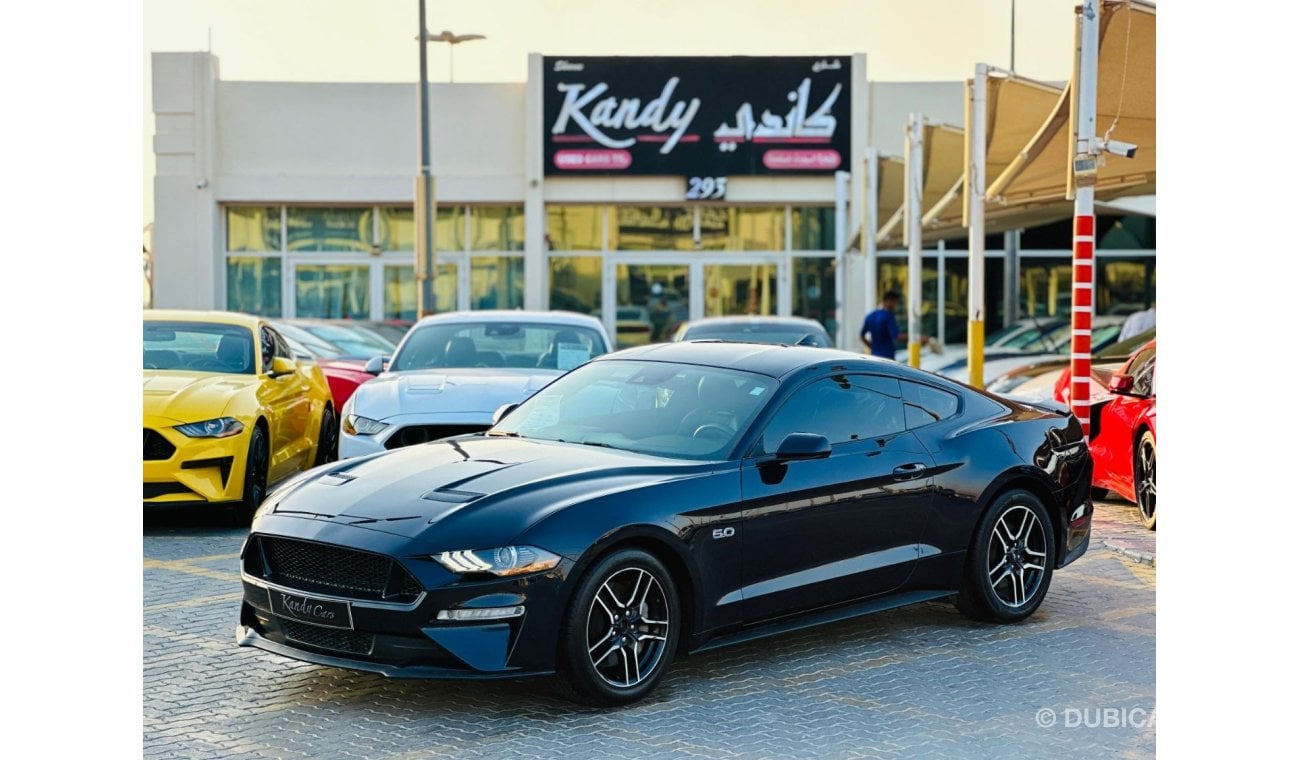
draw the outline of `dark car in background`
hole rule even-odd
[[[1044,601],[1054,571],[1082,556],[1089,544],[1091,464],[1078,421],[1061,408],[1022,406],[893,362],[822,348],[689,341],[654,345],[592,358],[519,404],[501,408],[491,429],[345,461],[293,479],[265,500],[241,553],[243,597],[236,640],[299,660],[405,678],[496,678],[558,673],[579,700],[598,705],[624,704],[644,697],[660,681],[674,656],[947,596],[970,617],[1007,623],[1025,619]]]
[[[825,348],[831,345],[830,337],[822,325],[815,320],[799,317],[732,316],[706,318],[681,324],[673,335],[673,341],[716,340],[793,345],[805,345]]]

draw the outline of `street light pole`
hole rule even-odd
[[[434,282],[436,271],[436,255],[434,242],[434,190],[431,170],[427,64],[427,41],[425,0],[419,0],[419,65],[420,69],[418,98],[420,115],[420,151],[419,155],[420,175],[417,181],[415,213],[417,233],[416,258],[415,267],[417,283],[417,313],[420,318],[433,314],[436,308]]]

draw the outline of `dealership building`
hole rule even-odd
[[[885,223],[897,202],[888,172],[868,171],[868,158],[903,155],[908,113],[961,128],[965,104],[965,82],[870,82],[865,54],[815,57],[609,58],[529,56],[527,83],[430,84],[431,167],[435,178],[436,310],[495,308],[564,309],[597,315],[613,335],[619,322],[649,322],[659,338],[678,321],[727,314],[798,315],[820,320],[843,347],[856,347],[857,326],[885,289],[906,290],[907,251],[886,244],[870,262],[861,243],[864,220]],[[280,317],[412,319],[416,314],[414,201],[418,168],[417,84],[224,81],[211,53],[154,53],[152,109],[156,117],[152,289],[154,307],[234,310]],[[989,332],[1013,316],[1069,314],[1071,238],[1068,220],[988,237],[986,281]],[[1155,292],[1155,228],[1152,208],[1103,207],[1098,228],[1097,311],[1121,314],[1151,306]],[[951,344],[965,340],[967,265],[965,236],[926,242],[923,267],[923,330]]]

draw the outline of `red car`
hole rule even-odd
[[[1112,490],[1138,505],[1144,525],[1154,531],[1156,523],[1156,400],[1155,386],[1156,341],[1151,340],[1133,353],[1119,369],[1109,376],[1105,393],[1098,393],[1098,372],[1093,375],[1091,425],[1089,446],[1094,462],[1093,487],[1098,491]]]

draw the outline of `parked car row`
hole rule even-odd
[[[1056,406],[1013,401],[898,363],[825,348],[830,341],[815,321],[757,318],[706,320],[681,327],[676,341],[611,352],[611,340],[597,318],[562,312],[474,311],[423,318],[392,348],[366,359],[351,353],[372,338],[339,335],[348,325],[275,322],[252,316],[211,312],[145,312],[145,504],[230,503],[238,520],[253,519],[240,559],[243,593],[236,642],[300,660],[399,677],[492,678],[557,673],[578,701],[605,706],[633,703],[654,689],[676,656],[933,599],[950,598],[969,617],[1009,624],[1033,614],[1047,595],[1053,573],[1081,557],[1089,545],[1094,468],[1079,421]],[[366,375],[339,408],[322,367],[339,363]],[[341,416],[340,462],[333,462],[335,420]]]

